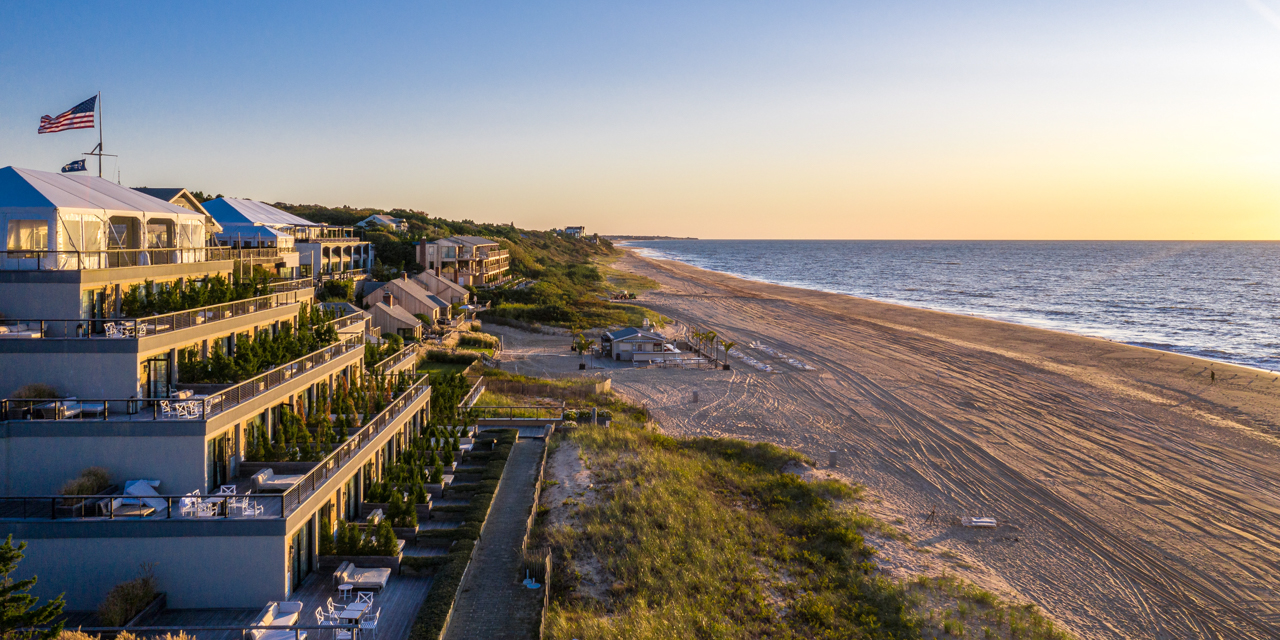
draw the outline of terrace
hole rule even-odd
[[[164,609],[146,622],[146,626],[132,627],[128,631],[140,636],[176,633],[181,630],[202,640],[244,640],[262,609]],[[378,619],[376,627],[368,637],[363,637],[359,629],[355,635],[356,640],[403,640],[408,638],[419,608],[425,600],[433,582],[433,577],[392,575],[381,591],[374,594],[371,610]],[[294,627],[273,627],[273,631],[296,631],[307,633],[307,640],[333,640],[335,627],[316,625],[315,609],[327,610],[327,601],[332,599],[338,607],[344,607],[355,599],[341,600],[331,578],[332,570],[318,570],[305,578],[290,597],[290,601],[302,603],[301,613]],[[66,621],[68,626],[83,626],[82,630],[93,634],[120,630],[90,627],[96,617],[92,613],[68,614]]]
[[[36,319],[6,318],[0,319],[0,339],[14,338],[99,339],[133,339],[158,335],[214,323],[308,300],[312,297],[301,292],[312,287],[312,280],[306,279],[301,286],[297,281],[282,282],[271,286],[277,293],[241,300],[141,318],[98,319]]]
[[[123,492],[114,489],[107,493],[92,495],[56,495],[0,497],[0,519],[93,521],[98,520],[185,520],[218,521],[277,519],[286,518],[295,512],[311,497],[322,492],[327,482],[339,476],[343,479],[350,475],[342,472],[357,468],[382,443],[378,437],[402,422],[424,396],[429,397],[431,386],[424,375],[391,400],[387,406],[306,473],[290,477],[293,483],[282,493],[252,492],[252,481],[239,479],[235,485],[224,485],[232,493],[204,496],[194,493],[182,495],[163,495],[135,483]]]
[[[61,251],[28,249],[0,251],[0,270],[17,271],[73,270],[84,270],[211,262],[233,260],[250,260],[280,257],[281,250],[276,248],[189,247],[185,248],[110,249],[90,251]]]
[[[207,420],[262,395],[330,361],[357,350],[363,350],[363,336],[352,336],[221,391],[202,397],[192,396],[186,399],[142,398],[114,399],[47,398],[37,399],[0,399],[0,416],[8,420],[131,420]],[[363,314],[354,314],[331,321],[337,330],[364,320]]]

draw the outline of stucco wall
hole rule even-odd
[[[106,467],[115,483],[136,479],[160,480],[159,493],[166,495],[184,494],[193,490],[205,488],[205,437],[202,433],[184,436],[168,435],[135,435],[142,425],[158,432],[173,423],[134,423],[85,421],[84,427],[99,427],[106,433],[99,435],[48,437],[11,437],[0,439],[3,467],[0,471],[6,495],[54,495],[65,481],[78,476],[83,469],[94,466]]]
[[[29,539],[25,557],[11,577],[24,578],[34,575],[39,579],[32,592],[44,600],[64,592],[68,610],[94,610],[113,586],[137,576],[142,563],[153,563],[159,589],[167,594],[167,607],[172,608],[261,608],[267,601],[285,599],[285,560],[286,538],[282,536],[225,536],[221,537],[67,538]]]

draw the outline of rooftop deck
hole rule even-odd
[[[406,640],[419,609],[425,599],[433,581],[430,577],[392,575],[385,589],[375,594],[371,611],[380,612],[376,635],[377,640]],[[184,628],[250,625],[261,609],[213,609],[209,610],[165,610],[145,624],[149,627],[177,627]],[[304,603],[298,625],[315,626],[315,609],[325,607],[331,597],[339,607],[349,602],[340,600],[335,586],[332,582],[331,571],[320,571],[308,576],[289,600]],[[199,640],[241,640],[241,632],[233,630],[218,631],[187,631]],[[321,633],[318,637],[309,636],[308,640],[332,640],[332,634]]]

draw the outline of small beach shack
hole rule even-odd
[[[681,353],[661,335],[633,327],[629,327],[611,332],[604,333],[601,337],[602,354],[606,357],[622,361],[641,361],[662,360],[668,357],[679,357]]]

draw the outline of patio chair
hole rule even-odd
[[[196,517],[216,517],[218,510],[217,503],[205,501],[201,501],[196,504]]]
[[[242,511],[245,516],[250,516],[254,517],[262,515],[265,509],[263,505],[255,500],[252,501],[245,497],[245,501],[242,506]]]
[[[233,484],[228,485],[220,485],[217,495],[237,495],[237,486]]]
[[[367,604],[372,605],[374,597],[373,593],[365,591],[357,594],[357,602],[359,602]]]
[[[378,621],[380,617],[380,607],[371,617],[367,613],[361,620],[359,626],[361,630],[362,639],[365,635],[365,630],[369,630],[369,640],[376,638]]]

